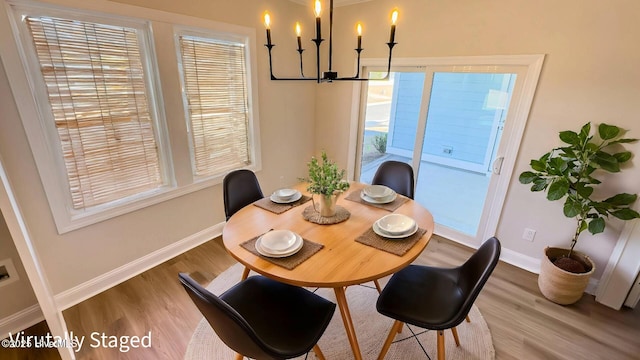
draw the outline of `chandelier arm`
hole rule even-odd
[[[317,78],[304,77],[303,75],[299,78],[281,78],[277,77],[273,74],[272,55],[272,48],[276,45],[272,43],[265,44],[265,46],[268,50],[269,61],[270,79],[273,80],[285,80],[289,81],[293,80],[298,81],[317,81],[319,82]],[[302,53],[299,49],[298,51],[300,52],[301,65],[301,74],[302,72]]]
[[[332,72],[332,43],[333,23],[333,6],[334,1],[330,0],[330,11],[329,18],[330,22],[329,35],[329,48],[328,67],[328,72]]]
[[[302,54],[304,50],[305,49],[298,49],[300,61],[300,74],[302,78],[304,78],[303,63],[303,59]]]

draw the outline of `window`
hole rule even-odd
[[[14,41],[0,41],[0,53],[22,121],[57,229],[60,234],[221,183],[225,173],[243,167],[259,172],[261,166],[257,106],[255,55],[255,29],[108,2],[98,4],[75,2],[73,9],[54,4],[70,2],[54,0],[43,3],[5,0],[7,12],[0,11],[0,37],[13,35]]]
[[[244,42],[228,41],[181,34],[178,36],[183,86],[183,93],[190,135],[193,169],[195,176],[212,176],[221,175],[233,169],[244,167],[250,164],[249,117],[245,46]]]
[[[80,210],[103,204],[155,189],[163,185],[152,117],[150,111],[139,38],[139,29],[113,25],[43,16],[26,16],[25,21],[31,34],[39,66],[46,89],[51,113],[56,131],[67,177],[72,208]]]

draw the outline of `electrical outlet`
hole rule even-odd
[[[536,232],[535,230],[529,228],[525,228],[524,232],[522,236],[523,239],[528,241],[533,242]]]

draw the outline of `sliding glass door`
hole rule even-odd
[[[523,79],[527,76],[527,66],[456,66],[436,65],[423,67],[396,67],[387,81],[371,81],[363,86],[358,154],[356,164],[356,179],[369,184],[380,163],[391,159],[412,164],[416,177],[415,200],[430,210],[434,216],[438,233],[472,243],[482,239],[489,216],[498,217],[493,209],[504,201],[504,193],[496,197],[497,181],[505,155],[515,157],[517,146],[507,154],[505,145],[501,147],[503,130],[516,127],[518,106],[522,106]],[[367,69],[370,77],[380,75],[371,67]]]

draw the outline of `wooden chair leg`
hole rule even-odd
[[[459,347],[460,345],[460,343],[456,327],[450,328],[453,335],[456,345],[457,346]]]
[[[382,289],[378,281],[379,280],[375,280],[373,281],[377,290],[379,294],[382,292]]]
[[[438,330],[437,333],[437,359],[440,360],[445,360],[445,352],[444,335],[444,331],[442,330]]]
[[[383,360],[390,347],[392,342],[396,335],[399,331],[397,330],[401,328],[403,323],[397,320],[396,320],[393,325],[385,342],[378,357],[378,360]]]
[[[250,271],[251,270],[247,267],[245,267],[244,271],[243,271],[241,280],[243,281],[247,279]]]
[[[470,323],[471,321],[468,315],[466,317],[466,322]]]
[[[244,358],[245,357],[241,354],[237,353],[236,354],[235,360],[243,360]]]
[[[321,350],[320,351],[320,347],[316,344],[315,346],[314,344],[313,350],[319,360],[325,360],[325,358]]]

